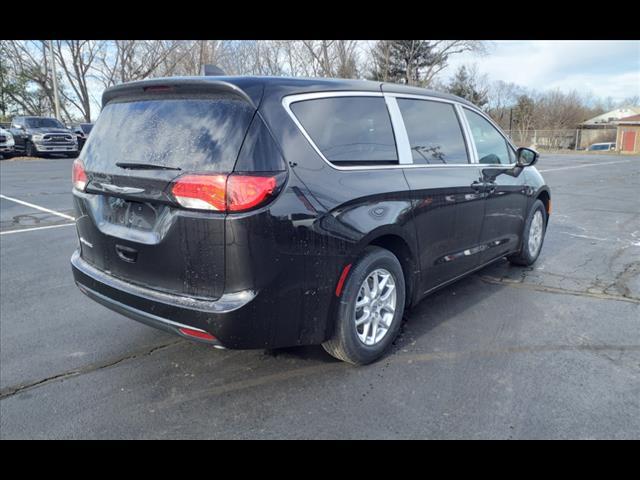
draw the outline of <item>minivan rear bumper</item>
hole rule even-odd
[[[92,299],[108,308],[137,321],[189,339],[207,343],[219,348],[251,348],[255,343],[256,347],[265,345],[263,339],[253,338],[250,332],[243,331],[242,326],[247,323],[243,320],[245,307],[256,297],[256,292],[250,290],[223,295],[215,301],[200,300],[166,293],[142,287],[123,281],[96,268],[81,258],[80,251],[76,250],[70,259],[75,282],[81,291]],[[208,333],[214,336],[215,340],[200,339],[181,333],[181,327]]]

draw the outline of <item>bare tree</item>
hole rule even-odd
[[[105,47],[105,41],[87,40],[58,40],[53,42],[55,59],[60,67],[70,89],[66,91],[62,90],[60,94],[76,107],[86,122],[91,122],[91,106],[95,101],[91,94],[89,86],[90,77],[92,76],[94,64],[100,51]]]
[[[121,83],[138,80],[166,72],[173,72],[176,67],[171,62],[177,59],[171,55],[178,45],[178,41],[116,40],[106,44],[99,54],[95,68],[96,75],[105,88]]]
[[[431,41],[431,52],[433,59],[425,68],[423,72],[422,86],[430,86],[433,81],[440,72],[448,66],[448,62],[451,57],[466,52],[473,52],[479,55],[486,55],[487,48],[487,44],[481,41],[469,40],[435,40]]]
[[[489,84],[488,93],[488,99],[487,110],[490,116],[503,128],[508,130],[512,127],[511,122],[513,115],[513,109],[517,102],[519,96],[525,93],[523,88],[513,83],[509,83],[499,80]]]
[[[3,81],[6,85],[3,89],[7,97],[17,108],[22,113],[30,115],[49,115],[53,113],[54,98],[51,66],[46,41],[39,41],[5,40],[0,45],[0,54],[3,58],[6,71]],[[62,117],[69,121],[72,117],[66,97],[66,87],[60,74],[58,74],[58,81],[62,95],[60,104]]]

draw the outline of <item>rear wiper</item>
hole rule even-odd
[[[116,166],[126,169],[137,169],[160,170],[182,170],[178,167],[173,167],[161,165],[144,163],[134,163],[120,162],[116,162]]]

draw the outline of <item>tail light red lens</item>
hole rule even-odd
[[[227,205],[229,211],[239,211],[248,210],[256,207],[263,203],[269,196],[273,194],[276,188],[276,179],[273,177],[231,175],[228,179],[227,186]]]
[[[258,207],[273,195],[277,187],[277,178],[272,176],[230,175],[216,174],[218,175],[185,175],[177,179],[172,188],[172,193],[176,200],[181,206],[191,209],[236,212],[243,211]]]
[[[73,163],[72,170],[72,182],[74,188],[80,191],[84,191],[87,184],[88,180],[82,161],[76,158]]]
[[[175,182],[172,189],[172,193],[180,205],[186,208],[193,209],[221,211],[226,211],[226,189],[227,175],[184,175]]]

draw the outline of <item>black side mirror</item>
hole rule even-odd
[[[520,147],[517,151],[517,165],[521,167],[525,167],[534,165],[538,161],[539,157],[538,152],[530,148],[524,147]]]

